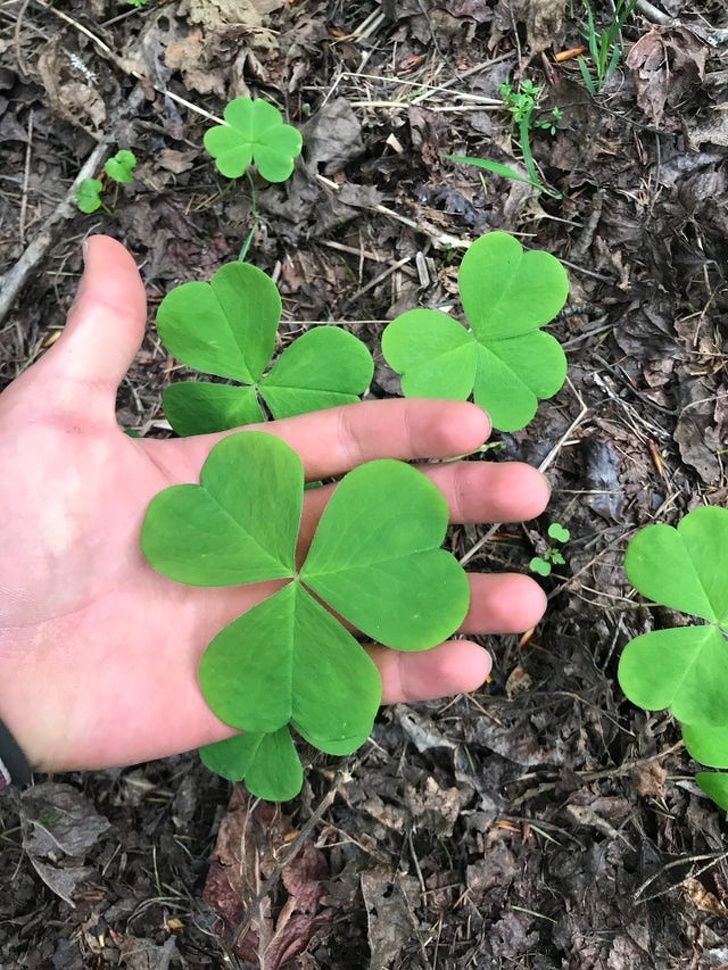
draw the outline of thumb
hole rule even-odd
[[[107,236],[95,235],[87,240],[84,249],[85,267],[78,293],[61,336],[42,362],[54,376],[93,385],[95,390],[113,396],[140,347],[146,323],[146,298],[142,281],[132,256],[121,243]]]

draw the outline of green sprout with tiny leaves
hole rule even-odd
[[[382,335],[382,352],[388,364],[401,375],[402,393],[408,397],[427,397],[463,400],[471,397],[488,412],[495,430],[514,431],[525,427],[536,414],[538,401],[552,397],[564,385],[567,369],[566,357],[556,338],[540,329],[561,312],[568,295],[568,277],[562,265],[551,253],[535,250],[526,252],[517,240],[505,232],[492,232],[475,241],[464,254],[459,272],[459,291],[467,326],[439,310],[416,309],[405,312],[389,324]]]
[[[529,79],[523,79],[516,89],[508,79],[502,83],[499,90],[503,101],[503,107],[510,115],[513,128],[517,131],[526,175],[507,165],[487,159],[456,155],[445,155],[446,159],[455,163],[473,166],[510,180],[526,183],[541,192],[556,198],[561,198],[561,193],[555,191],[544,184],[533,156],[531,140],[533,130],[542,130],[548,132],[552,137],[556,135],[563,113],[557,105],[544,117],[538,117],[542,88]]]
[[[366,346],[353,335],[331,324],[313,328],[291,342],[271,366],[282,308],[280,294],[273,280],[255,266],[237,261],[222,266],[207,283],[195,281],[182,284],[168,293],[158,308],[156,323],[159,336],[169,352],[185,365],[209,375],[238,382],[234,385],[202,381],[185,381],[169,385],[162,396],[165,413],[174,430],[181,436],[219,431],[265,420],[261,399],[275,419],[357,401],[371,381],[374,364]]]
[[[547,534],[552,543],[547,544],[543,554],[532,558],[529,564],[529,570],[545,578],[551,574],[554,565],[565,565],[566,561],[559,546],[567,543],[571,538],[570,531],[557,522],[553,522],[548,528]]]
[[[625,558],[625,572],[631,584],[647,599],[703,621],[692,625],[656,630],[638,636],[628,643],[619,660],[618,677],[622,689],[630,701],[646,710],[668,709],[681,724],[686,747],[694,759],[711,768],[728,769],[728,577],[726,566],[728,547],[728,509],[709,506],[691,511],[674,527],[658,523],[644,528],[630,541]],[[698,772],[696,783],[719,805],[728,812],[728,772]]]
[[[76,203],[79,210],[87,214],[91,214],[101,208],[109,215],[112,211],[104,202],[102,198],[105,186],[102,179],[86,178],[79,183],[76,192]],[[122,149],[106,161],[104,168],[104,175],[117,186],[131,183],[133,179],[133,171],[137,164],[137,159],[133,152],[127,149]]]
[[[281,588],[220,631],[206,649],[199,666],[199,682],[204,699],[219,719],[245,734],[201,749],[202,761],[226,778],[245,781],[251,793],[273,800],[291,799],[301,787],[302,771],[290,735],[290,727],[317,749],[337,756],[353,752],[368,738],[381,698],[381,680],[373,662],[339,617],[376,642],[404,652],[429,649],[446,639],[460,626],[469,606],[469,585],[465,572],[453,556],[441,548],[448,525],[448,505],[436,486],[414,467],[396,460],[377,460],[359,466],[340,480],[323,512],[304,562],[298,566],[295,555],[305,489],[302,461],[285,442],[260,431],[242,431],[225,438],[212,449],[202,469],[199,484],[171,486],[152,498],[141,531],[141,552],[156,571],[175,582],[204,587],[222,587],[281,580]]]

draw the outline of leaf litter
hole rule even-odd
[[[449,310],[456,301],[454,274],[441,247],[441,233],[464,240],[492,228],[526,233],[529,243],[574,263],[569,311],[552,325],[570,360],[570,379],[589,410],[548,469],[554,489],[549,519],[569,524],[569,566],[549,579],[550,613],[528,641],[485,639],[497,658],[490,683],[477,696],[382,713],[368,745],[345,765],[351,780],[341,781],[332,762],[303,747],[310,780],[279,822],[267,815],[232,828],[225,879],[216,903],[239,924],[253,916],[239,959],[260,968],[261,945],[293,967],[367,967],[382,955],[392,970],[506,965],[652,970],[726,963],[726,821],[690,781],[694,769],[669,718],[640,712],[624,701],[615,684],[616,660],[627,639],[669,622],[635,605],[620,566],[627,537],[656,517],[670,523],[704,502],[728,505],[726,337],[725,41],[710,44],[725,26],[722,4],[654,3],[681,26],[650,23],[642,13],[624,28],[626,55],[605,101],[586,97],[573,64],[553,65],[552,53],[582,43],[579,29],[563,4],[397,3],[394,21],[367,20],[375,7],[289,4],[237,13],[226,3],[168,4],[107,24],[120,10],[107,0],[96,0],[92,19],[76,1],[63,8],[165,88],[218,116],[229,97],[258,93],[274,99],[291,123],[319,126],[318,148],[288,186],[264,194],[251,256],[257,265],[292,282],[282,321],[355,320],[355,333],[375,348],[382,325],[412,303]],[[219,965],[230,940],[201,899],[211,846],[225,833],[226,784],[210,778],[192,756],[157,764],[62,779],[83,799],[83,813],[110,822],[80,854],[35,860],[71,880],[55,884],[76,909],[45,884],[21,844],[16,803],[0,802],[3,836],[0,903],[0,962],[21,966],[29,949],[40,964],[77,969],[105,960],[198,967]],[[7,174],[24,172],[30,108],[35,116],[24,232],[33,239],[132,83],[71,27],[37,4],[28,6],[17,40],[4,26],[0,110]],[[150,89],[124,141],[145,166],[161,151],[184,153],[158,189],[135,193],[112,225],[144,264],[153,303],[180,281],[211,277],[222,261],[234,259],[249,225],[250,205],[240,193],[227,193],[200,149],[209,121]],[[468,96],[492,97],[515,69],[543,84],[565,114],[555,137],[534,139],[534,160],[565,196],[557,209],[530,189],[442,164],[446,151],[518,164],[504,121]],[[0,338],[2,381],[12,379],[59,325],[81,266],[74,247],[59,238]],[[155,434],[171,363],[150,334],[118,399],[121,424]],[[568,384],[527,431],[503,434],[501,452],[485,456],[543,461],[581,412]],[[532,549],[516,527],[502,527],[475,567],[525,570]],[[21,255],[18,182],[1,196],[4,270]],[[250,907],[302,832],[303,887],[293,891],[281,872],[255,910]],[[38,31],[78,53],[97,80],[73,72],[60,54],[43,68]],[[452,532],[451,549],[464,556],[480,536],[467,525]],[[428,284],[421,286],[413,265],[417,254],[434,263]],[[513,676],[530,686],[509,700],[506,687]],[[79,214],[71,229],[83,233],[88,225]],[[248,819],[261,807],[244,800]]]

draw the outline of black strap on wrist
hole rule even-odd
[[[4,787],[2,779],[18,787],[24,787],[30,784],[32,780],[32,771],[23,753],[12,735],[5,725],[0,720],[0,788]]]

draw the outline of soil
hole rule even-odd
[[[571,380],[525,432],[500,436],[485,460],[547,461],[554,499],[543,521],[499,528],[474,554],[469,568],[526,570],[553,520],[570,529],[566,563],[544,581],[551,609],[530,637],[484,638],[496,661],[491,682],[474,696],[382,711],[370,742],[348,761],[303,753],[310,766],[302,795],[284,807],[264,806],[205,771],[194,754],[126,769],[42,779],[29,793],[0,801],[0,970],[203,967],[531,970],[661,970],[728,967],[728,847],[725,815],[701,794],[671,718],[641,713],[625,701],[616,684],[616,661],[628,638],[675,618],[642,608],[621,571],[625,544],[637,528],[655,520],[671,522],[700,503],[728,504],[728,280],[728,16],[723,0],[642,2],[621,34],[625,57],[596,98],[586,92],[575,60],[553,56],[582,43],[583,10],[562,0],[395,0],[381,8],[371,0],[150,0],[138,10],[122,2],[13,0],[0,5],[0,270],[9,270],[42,232],[98,141],[133,149],[140,161],[133,184],[110,196],[114,212],[64,218],[0,328],[0,375],[6,384],[44,352],[60,330],[81,271],[80,240],[93,231],[122,238],[140,262],[152,306],[178,281],[208,278],[223,261],[235,258],[253,222],[248,188],[224,184],[202,149],[202,134],[230,96],[269,97],[303,130],[306,148],[292,181],[280,187],[258,186],[260,218],[248,258],[275,277],[284,297],[286,329],[295,334],[315,321],[340,320],[375,349],[384,322],[409,306],[452,306],[460,251],[489,229],[505,229],[567,261],[572,285],[569,305],[551,329],[568,350]],[[544,113],[559,105],[558,132],[533,131],[533,154],[556,197],[443,159],[454,152],[516,165],[520,154],[506,114],[491,104],[506,76],[542,84]],[[159,395],[174,371],[150,324],[146,341],[118,397],[119,422],[147,436],[168,434]],[[451,532],[456,554],[470,553],[485,531],[465,526]],[[397,380],[379,358],[371,396],[397,393]],[[607,3],[595,7],[600,23],[610,14]]]

